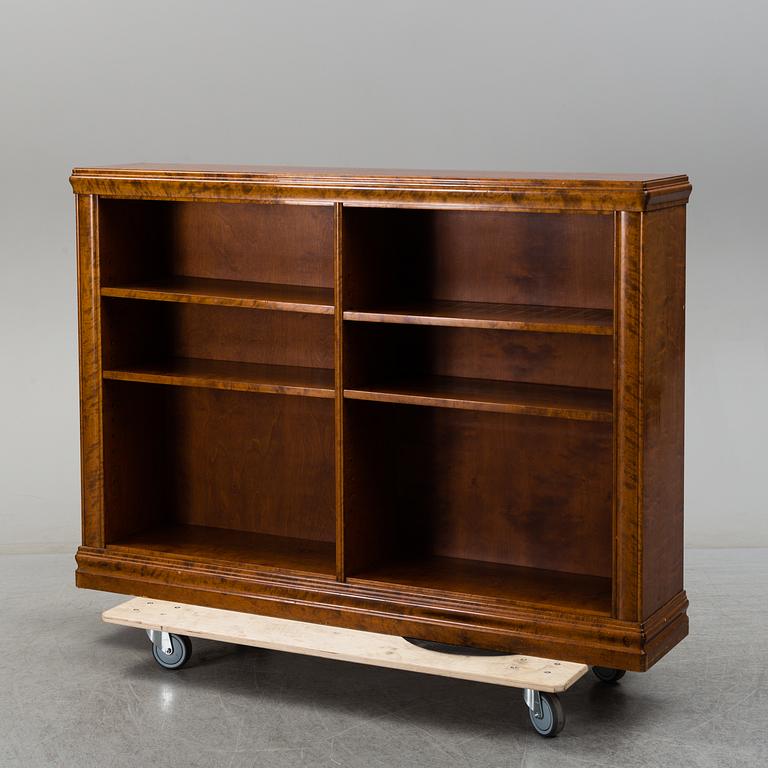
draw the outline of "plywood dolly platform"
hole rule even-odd
[[[102,616],[104,622],[145,629],[151,641],[153,657],[163,669],[176,670],[186,665],[191,653],[191,637],[201,638],[390,668],[444,676],[522,689],[532,726],[541,736],[554,737],[562,730],[565,720],[563,708],[557,694],[566,690],[588,671],[585,664],[516,655],[485,656],[442,653],[419,646],[400,637],[178,603],[140,598],[134,598],[104,612]],[[597,676],[608,680],[616,671],[595,669]]]

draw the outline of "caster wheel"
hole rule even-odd
[[[529,709],[529,715],[531,723],[536,732],[543,737],[548,738],[553,738],[562,730],[565,724],[565,714],[561,703],[557,695],[548,693],[540,693],[541,707],[542,713],[541,717],[536,717],[533,711]]]
[[[170,634],[170,639],[172,647],[171,653],[167,654],[160,648],[152,643],[152,653],[155,660],[162,668],[170,670],[177,670],[182,668],[188,661],[191,655],[192,650],[192,646],[190,638],[182,635]]]
[[[622,670],[596,666],[591,668],[593,673],[601,682],[608,683],[617,683],[625,674],[625,670]]]

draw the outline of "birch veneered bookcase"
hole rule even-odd
[[[220,609],[570,661],[622,670],[646,670],[687,634],[687,601],[683,586],[683,447],[685,210],[691,187],[685,175],[457,173],[144,164],[72,171],[77,207],[82,432],[83,540],[77,555],[78,586]]]

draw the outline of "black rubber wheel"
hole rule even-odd
[[[531,723],[536,732],[543,737],[548,738],[553,738],[562,730],[565,724],[565,715],[561,702],[556,694],[544,693],[540,693],[542,714],[542,717],[536,717],[533,711],[529,709],[529,715]]]
[[[192,645],[189,637],[175,634],[170,634],[170,639],[172,647],[172,651],[169,655],[152,643],[152,653],[155,660],[162,668],[170,670],[177,670],[182,668],[188,661],[192,652]]]
[[[622,670],[596,666],[591,668],[593,673],[601,682],[608,683],[617,683],[625,674],[625,670]]]

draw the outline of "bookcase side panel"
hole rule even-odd
[[[683,463],[685,208],[680,206],[647,213],[617,212],[616,245],[617,260],[616,313],[615,480],[616,484],[614,568],[615,572],[614,617],[630,622],[645,622],[681,594],[683,587]]]
[[[683,454],[684,432],[684,332],[685,296],[685,206],[679,206],[643,214],[642,295],[642,391],[643,471],[642,494],[642,584],[641,618],[646,619],[683,590]]]
[[[103,472],[101,326],[98,236],[98,198],[93,195],[76,195],[79,353],[82,502],[82,541],[85,546],[104,547],[104,495]]]

